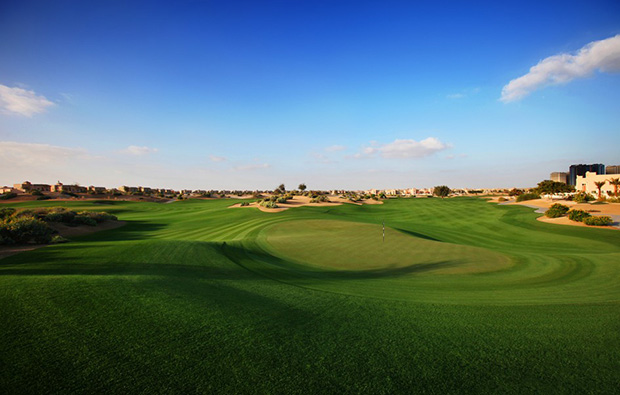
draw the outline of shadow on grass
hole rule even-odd
[[[334,270],[315,268],[287,261],[256,248],[249,250],[240,246],[224,245],[218,243],[198,242],[162,241],[134,248],[142,248],[134,261],[122,259],[116,262],[105,261],[107,255],[103,252],[83,257],[82,249],[92,251],[93,246],[68,245],[57,248],[45,248],[35,251],[32,255],[15,256],[0,263],[0,276],[15,275],[58,276],[149,276],[190,279],[248,280],[256,280],[258,276],[284,282],[291,279],[334,280],[357,280],[401,277],[461,265],[460,261],[437,261],[397,267],[388,267],[364,270]],[[90,260],[94,263],[81,263]],[[171,245],[175,250],[170,250]]]
[[[279,275],[284,278],[297,277],[308,277],[325,280],[349,280],[393,278],[422,273],[461,265],[463,262],[454,260],[450,261],[440,261],[420,263],[405,266],[391,267],[363,270],[338,270],[320,269],[293,263],[258,249],[248,250],[240,247],[227,245],[222,247],[223,254],[230,260],[253,272],[252,263],[259,262],[263,264],[255,271],[273,279],[279,280]]]
[[[432,241],[441,242],[443,241],[424,234],[415,232],[412,231],[399,228],[393,228],[396,230],[401,232],[415,237]]]
[[[142,221],[126,221],[125,225],[120,227],[73,238],[77,241],[115,241],[138,240],[147,239],[154,233],[168,226],[164,224]]]

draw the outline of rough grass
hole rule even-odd
[[[477,199],[401,199],[374,206],[302,207],[275,214],[251,210],[227,210],[228,201],[186,201],[169,204],[118,202],[108,205],[83,202],[61,202],[70,209],[107,211],[128,222],[124,227],[83,237],[77,242],[51,246],[3,259],[0,264],[0,324],[4,333],[0,345],[0,391],[4,393],[62,392],[99,393],[188,393],[200,392],[239,393],[412,393],[615,393],[620,385],[620,232],[553,225],[536,221],[532,208],[495,205]],[[54,206],[53,202],[15,204],[19,207]],[[381,221],[387,225],[385,245],[381,240]]]

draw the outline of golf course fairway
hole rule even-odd
[[[230,208],[236,200],[188,200],[168,204],[112,201],[30,202],[10,205],[16,208],[63,206],[75,210],[106,211],[127,222],[125,226],[0,259],[0,393],[445,393],[620,393],[620,233],[616,230],[563,226],[539,222],[533,208],[495,205],[479,198],[388,199],[384,204],[296,208],[269,214],[253,208]]]

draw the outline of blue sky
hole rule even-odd
[[[427,187],[444,183],[452,187],[496,187],[533,186],[554,171],[565,171],[571,163],[620,164],[620,3],[616,1],[570,2],[496,2],[463,4],[447,2],[281,1],[248,2],[230,1],[128,2],[2,1],[0,9],[0,185],[23,180],[116,186],[124,184],[197,189],[271,189],[282,182],[292,187],[303,181],[311,188],[366,188]]]

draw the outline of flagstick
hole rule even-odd
[[[385,240],[385,222],[383,219],[383,243]]]

